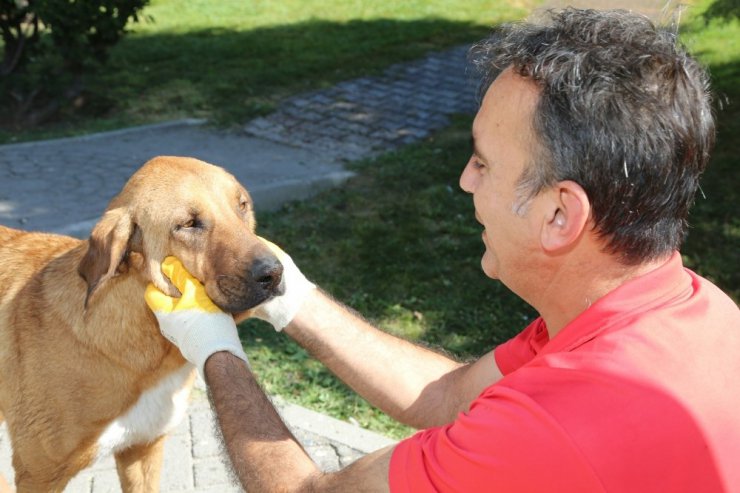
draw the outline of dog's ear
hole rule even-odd
[[[87,284],[87,294],[85,300],[85,308],[87,308],[93,294],[107,281],[116,276],[127,254],[130,240],[136,237],[135,233],[137,229],[131,216],[124,208],[115,208],[107,211],[93,229],[88,242],[88,248],[78,267],[78,272]]]

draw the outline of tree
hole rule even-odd
[[[109,49],[117,43],[126,32],[128,21],[138,21],[140,11],[150,0],[0,0],[0,29],[3,45],[3,56],[0,68],[0,105],[9,110],[16,125],[31,126],[41,123],[57,112],[62,105],[78,98],[83,89],[83,76],[98,69],[106,61]]]

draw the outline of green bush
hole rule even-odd
[[[139,12],[150,0],[0,0],[0,32],[2,36],[3,57],[0,69],[0,96],[5,118],[10,117],[17,126],[32,126],[48,119],[65,103],[81,104],[84,85],[84,75],[96,69],[106,60],[108,51],[126,33],[126,25],[130,20],[137,21]]]

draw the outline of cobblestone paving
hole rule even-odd
[[[465,57],[470,46],[461,46],[445,51],[431,54],[415,62],[391,66],[379,76],[353,79],[323,90],[299,95],[286,101],[272,114],[251,121],[244,127],[247,133],[273,141],[314,150],[340,159],[351,160],[367,157],[416,141],[449,124],[449,116],[456,113],[472,113],[476,110],[475,83]]]

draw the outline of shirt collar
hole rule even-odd
[[[654,270],[626,282],[599,299],[569,323],[551,340],[542,349],[541,354],[571,350],[592,339],[605,330],[613,326],[621,320],[636,313],[648,311],[664,304],[682,294],[691,292],[692,278],[683,267],[682,260],[679,252],[675,252],[668,261]]]

